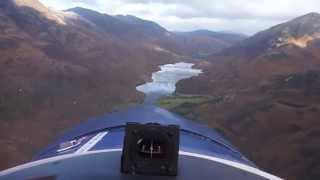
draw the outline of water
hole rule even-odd
[[[176,88],[176,83],[180,81],[181,80],[190,78],[194,76],[197,76],[203,72],[199,69],[194,69],[192,68],[193,64],[192,63],[188,63],[180,62],[181,63],[172,64],[168,64],[160,66],[161,70],[153,73],[152,76],[152,82],[148,82],[139,86],[136,87],[137,90],[145,94],[146,96],[145,103],[149,104],[153,104],[156,100],[164,96],[170,95],[175,92]]]

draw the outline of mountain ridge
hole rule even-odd
[[[121,16],[119,15],[113,16],[103,13],[96,12],[96,11],[80,7],[76,7],[66,10],[66,12],[74,12],[90,21],[95,23],[97,26],[101,26],[101,29],[103,29],[111,33],[122,35],[131,31],[136,28],[140,28],[143,30],[142,26],[147,26],[146,28],[152,29],[150,30],[156,33],[152,35],[162,35],[168,32],[167,31],[159,25],[153,22],[144,20],[133,16]],[[130,27],[132,29],[127,29]]]
[[[85,9],[87,19],[75,13],[54,11],[42,6],[35,0],[19,0],[21,6],[12,5],[13,0],[2,0],[0,4],[0,65],[0,106],[0,133],[7,139],[0,141],[0,168],[6,168],[27,161],[35,152],[43,147],[58,134],[84,120],[127,105],[142,102],[143,96],[134,90],[137,85],[150,80],[151,73],[160,65],[194,58],[207,60],[197,62],[197,66],[205,70],[202,75],[178,83],[177,93],[198,94],[208,97],[218,97],[200,104],[184,104],[175,110],[197,118],[222,132],[260,167],[287,179],[319,179],[319,170],[320,148],[318,141],[319,137],[320,97],[320,42],[317,35],[319,26],[319,14],[311,13],[271,28],[248,38],[203,30],[193,32],[181,33],[170,32],[155,23],[132,16],[111,16]]]
[[[229,52],[233,51],[232,55],[237,56],[245,55],[250,58],[255,58],[259,54],[264,53],[268,53],[283,47],[293,46],[299,48],[306,48],[309,43],[320,38],[320,13],[308,13],[308,14],[301,16],[284,23],[274,26],[270,28],[257,33],[241,42],[221,51],[216,55],[227,56],[231,54]]]
[[[204,122],[217,129],[238,146],[242,152],[259,166],[270,172],[286,179],[318,179],[320,175],[318,170],[320,166],[320,145],[313,144],[319,139],[319,129],[320,125],[318,119],[320,115],[320,96],[319,92],[320,82],[320,40],[314,34],[320,32],[319,26],[320,18],[319,14],[311,13],[265,30],[235,45],[209,57],[206,61],[198,62],[196,66],[203,69],[204,73],[196,77],[178,83],[177,93],[218,97],[219,101],[208,102],[192,105],[177,106],[173,111],[195,118],[200,121]],[[279,38],[283,38],[281,45],[277,45]],[[301,42],[300,38],[312,36]]]
[[[4,169],[28,161],[35,153],[58,135],[67,129],[88,118],[109,112],[122,106],[142,101],[143,96],[135,91],[135,86],[148,80],[152,72],[156,70],[159,65],[176,62],[180,58],[168,53],[145,48],[139,44],[129,44],[110,35],[97,33],[88,22],[78,18],[67,19],[67,23],[62,24],[52,20],[35,9],[24,6],[17,6],[10,1],[0,1],[0,25],[1,29],[0,40],[0,87],[0,114],[0,129],[1,135],[0,148],[0,168]]]
[[[134,89],[137,85],[150,80],[152,72],[156,71],[160,65],[186,60],[188,55],[186,51],[178,49],[181,44],[172,37],[166,35],[167,31],[151,22],[143,21],[130,16],[118,16],[112,19],[114,23],[126,26],[119,32],[107,31],[110,26],[107,21],[109,17],[100,13],[94,13],[94,18],[98,18],[99,22],[92,22],[72,12],[63,12],[49,9],[35,0],[19,0],[19,6],[13,0],[0,0],[0,88],[0,130],[1,134],[0,143],[0,169],[5,169],[26,162],[40,149],[44,147],[58,135],[67,129],[74,126],[82,121],[119,108],[142,102],[143,96]]]
[[[186,32],[182,33],[178,32],[171,32],[154,22],[146,20],[130,15],[122,16],[124,15],[117,15],[113,16],[97,12],[96,11],[80,7],[76,7],[65,11],[76,13],[91,22],[93,22],[98,29],[103,32],[104,31],[122,39],[132,42],[139,41],[143,44],[143,43],[151,48],[160,49],[176,54],[179,54],[185,56],[190,56],[196,58],[201,57],[201,58],[217,52],[227,47],[246,38],[246,36],[236,34],[215,32],[206,30],[201,30],[190,32]]]

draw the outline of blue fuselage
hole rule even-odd
[[[101,117],[91,119],[70,130],[61,137],[54,143],[43,150],[34,157],[33,161],[27,164],[0,172],[0,179],[12,179],[42,177],[53,177],[57,179],[88,179],[92,178],[97,179],[151,179],[147,177],[124,175],[120,174],[120,160],[126,123],[130,122],[147,123],[158,123],[164,125],[176,124],[180,126],[179,165],[178,176],[174,177],[156,177],[160,179],[230,179],[280,179],[260,170],[217,132],[204,125],[191,121],[160,108],[152,106],[141,105],[124,111],[107,114]]]

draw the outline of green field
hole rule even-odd
[[[157,103],[158,106],[162,108],[166,109],[170,111],[181,115],[187,118],[194,119],[194,120],[198,119],[197,116],[198,116],[195,110],[198,107],[205,106],[206,104],[213,103],[217,103],[221,101],[223,97],[211,96],[195,95],[177,94],[173,94],[175,95],[168,96],[160,99]]]
[[[171,95],[173,96],[168,96],[160,99],[157,103],[157,105],[163,108],[168,109],[174,109],[182,105],[187,104],[192,105],[190,104],[197,105],[202,104],[216,99],[216,97],[210,96],[191,95]]]

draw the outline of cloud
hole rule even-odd
[[[200,29],[207,29],[215,31],[228,31],[239,32],[247,34],[251,34],[277,24],[310,12],[320,12],[320,1],[316,0],[67,0],[41,0],[44,4],[59,9],[65,9],[77,6],[85,7],[109,14],[129,14],[133,15],[156,22],[170,30],[177,31],[186,31]]]

